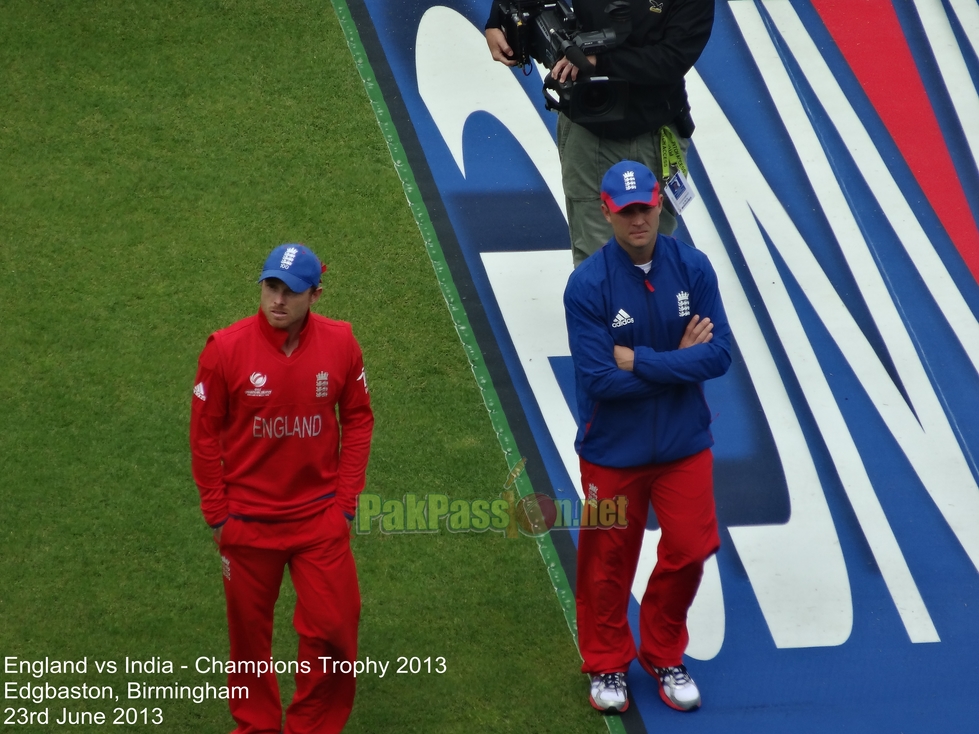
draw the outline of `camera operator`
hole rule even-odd
[[[557,136],[574,262],[576,267],[611,238],[612,231],[600,211],[600,183],[607,168],[624,159],[638,160],[662,177],[660,129],[669,125],[681,149],[685,151],[694,128],[686,95],[684,76],[701,54],[711,34],[714,15],[714,0],[628,0],[632,28],[625,40],[605,52],[586,57],[596,68],[595,75],[628,82],[628,102],[623,120],[575,123],[563,112],[559,114]],[[498,2],[494,2],[484,31],[493,59],[512,67],[519,63],[503,31],[503,20]],[[573,9],[582,31],[596,31],[613,25],[606,11],[610,0],[574,0]],[[550,73],[557,81],[577,80],[581,72],[565,57],[555,63]],[[670,235],[676,227],[676,216],[664,208],[660,221],[659,232]]]

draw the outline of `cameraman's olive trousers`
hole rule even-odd
[[[657,177],[661,177],[660,138],[659,131],[647,133],[634,138],[617,140],[599,137],[580,125],[573,123],[563,112],[558,119],[557,133],[573,258],[575,268],[612,238],[612,230],[601,211],[600,184],[606,171],[621,160],[633,160],[645,164]],[[660,217],[659,232],[668,235],[673,233],[678,222],[667,203]],[[676,135],[684,152],[689,145],[689,140]]]

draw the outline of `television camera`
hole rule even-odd
[[[550,75],[546,76],[543,92],[547,109],[565,112],[574,121],[581,124],[623,120],[628,99],[628,83],[593,74],[597,71],[586,56],[605,52],[623,42],[631,30],[629,3],[625,0],[614,0],[604,9],[611,26],[595,31],[582,32],[574,12],[565,0],[500,0],[498,4],[503,22],[502,29],[513,52],[513,58],[525,67],[534,59],[550,70],[559,59],[566,57],[580,72],[577,80],[561,83]]]

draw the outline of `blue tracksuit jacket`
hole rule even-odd
[[[702,391],[702,381],[723,375],[729,368],[731,335],[712,266],[704,253],[671,237],[658,234],[649,275],[638,269],[614,238],[572,272],[564,296],[570,346],[575,369],[579,425],[575,446],[577,453],[591,463],[614,468],[666,462],[689,456],[713,445],[710,429],[711,415]],[[691,316],[709,317],[714,324],[712,341],[681,350],[677,348]],[[613,345],[631,347],[635,353],[634,372],[618,369],[613,356]]]

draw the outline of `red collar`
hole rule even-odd
[[[257,317],[261,333],[277,352],[284,354],[282,350],[288,338],[288,331],[283,329],[276,329],[270,325],[264,313],[259,309]],[[299,336],[299,342],[293,354],[301,348],[304,343],[310,321],[310,312],[307,312]]]

